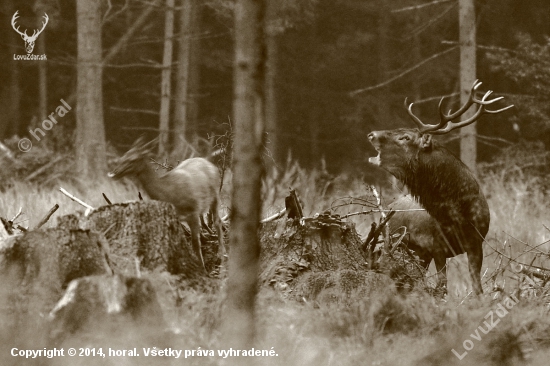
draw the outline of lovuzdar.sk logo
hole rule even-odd
[[[27,33],[27,29],[23,32],[19,31],[19,26],[16,26],[16,21],[19,16],[17,10],[12,17],[11,24],[14,30],[19,34],[20,34],[25,44],[26,55],[18,55],[14,54],[14,60],[47,60],[46,54],[40,55],[36,55],[32,54],[35,44],[37,37],[42,33],[45,28],[47,24],[49,19],[47,14],[43,15],[44,21],[42,22],[42,26],[41,30],[35,29],[30,37]]]

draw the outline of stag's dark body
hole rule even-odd
[[[371,162],[387,170],[406,185],[413,196],[438,223],[444,241],[431,251],[437,255],[436,262],[441,262],[443,254],[446,259],[463,253],[467,253],[473,289],[478,294],[482,293],[480,274],[483,258],[482,244],[489,228],[490,216],[488,204],[474,175],[461,161],[445,148],[431,139],[431,135],[422,133],[417,129],[397,129],[369,133],[369,139],[379,153],[378,157],[369,159]]]

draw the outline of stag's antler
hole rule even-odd
[[[447,133],[455,129],[463,127],[473,123],[484,113],[493,114],[499,113],[511,108],[515,105],[510,105],[501,109],[495,110],[488,110],[484,107],[502,99],[504,97],[499,97],[489,100],[485,100],[492,94],[491,90],[487,91],[480,100],[475,97],[475,93],[477,89],[482,83],[476,80],[471,88],[468,101],[457,110],[457,112],[445,114],[442,109],[442,104],[444,97],[440,99],[439,106],[440,121],[437,125],[424,124],[412,111],[413,102],[407,106],[407,99],[405,99],[405,106],[409,115],[422,133],[441,134]],[[466,112],[473,104],[478,104],[479,107],[472,117],[458,123],[451,123],[451,121],[457,118]]]

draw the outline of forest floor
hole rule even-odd
[[[549,268],[550,248],[550,192],[536,180],[523,176],[505,178],[500,175],[487,175],[481,179],[491,210],[491,226],[484,249],[485,255],[483,273],[484,294],[478,299],[468,296],[469,278],[465,256],[449,260],[449,294],[442,300],[420,291],[414,291],[405,296],[395,295],[390,289],[350,304],[335,302],[328,304],[290,301],[268,288],[260,290],[257,303],[258,337],[257,349],[275,351],[276,356],[257,358],[259,365],[515,365],[521,364],[547,365],[550,354],[550,297],[544,283],[539,279],[529,280],[502,266],[502,258],[514,258],[519,262]],[[170,327],[178,334],[178,341],[171,347],[196,352],[185,359],[155,359],[146,364],[179,365],[214,365],[223,357],[197,356],[197,350],[217,350],[221,312],[223,300],[219,294],[189,290],[180,290],[181,303],[165,312]],[[309,216],[350,200],[367,196],[368,187],[362,181],[340,177],[331,180],[319,171],[306,171],[291,163],[283,173],[268,175],[263,188],[263,216],[267,217],[283,208],[289,186],[297,190],[304,205],[304,215]],[[18,182],[0,193],[0,216],[11,218],[22,208],[24,213],[17,221],[24,227],[33,227],[56,202],[61,207],[45,226],[54,227],[57,217],[83,210],[81,206],[65,197],[55,188],[33,183]],[[137,199],[138,190],[134,184],[106,181],[92,184],[59,182],[61,186],[94,207],[104,206],[103,192],[114,203]],[[351,216],[348,220],[354,222],[362,239],[367,235],[371,222],[379,220],[377,214]],[[343,205],[334,211],[342,215],[363,210],[359,205]],[[395,190],[381,190],[384,204],[390,203],[399,193]],[[122,357],[104,364],[121,365],[137,364],[130,359]],[[0,355],[1,364],[19,364],[10,355]],[[226,184],[221,198],[225,205],[230,201]],[[162,290],[171,291],[165,284]],[[66,364],[60,359],[55,364]]]

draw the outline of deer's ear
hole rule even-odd
[[[431,147],[432,145],[432,135],[430,134],[423,134],[420,136],[420,140],[419,147],[422,149],[426,149]]]

